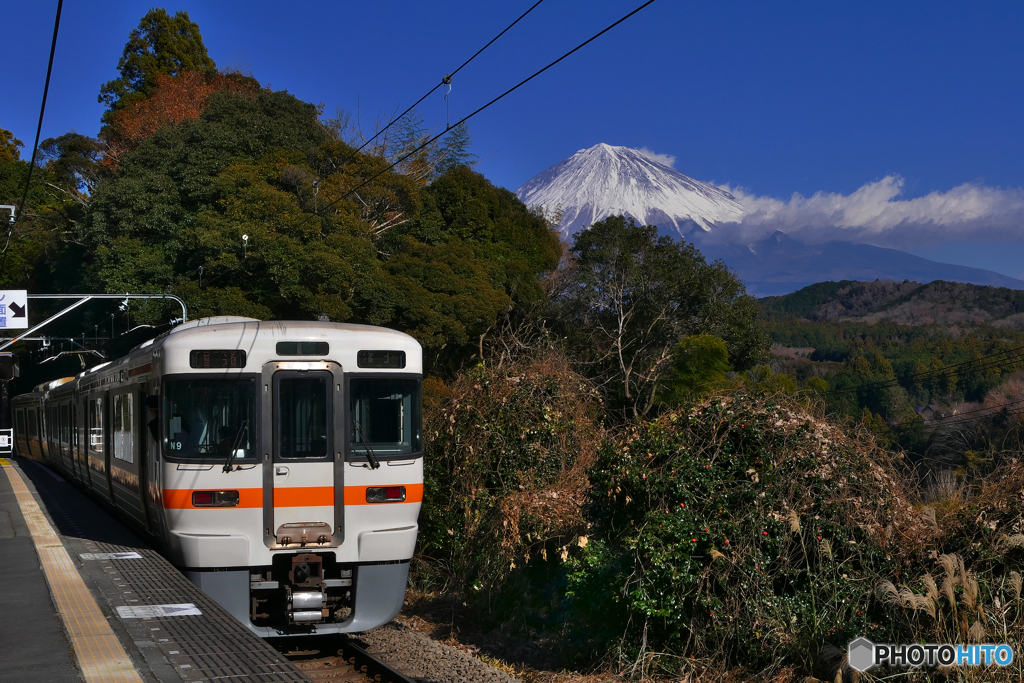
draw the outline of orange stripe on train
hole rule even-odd
[[[324,486],[322,487],[279,487],[274,489],[274,508],[299,507],[330,507],[334,505],[334,487]],[[192,494],[196,491],[207,491],[212,489],[163,489],[163,508],[168,509],[212,509],[263,508],[263,488],[249,488],[247,489],[231,489],[239,491],[239,505],[232,508],[195,508],[192,504]],[[344,505],[366,505],[366,486],[345,486]],[[423,498],[423,484],[405,484],[407,495],[405,503],[420,503]],[[377,504],[395,504],[393,503],[373,503]]]

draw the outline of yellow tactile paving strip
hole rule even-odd
[[[60,615],[65,625],[80,668],[86,682],[109,682],[142,683],[142,679],[108,623],[95,600],[87,588],[67,552],[26,486],[19,472],[5,459],[0,464],[7,475],[29,529],[43,568],[46,579]]]

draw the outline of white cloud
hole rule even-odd
[[[673,169],[677,157],[673,155],[657,153],[645,147],[635,150],[647,158],[655,162]]]
[[[722,187],[734,195],[745,210],[745,216],[737,223],[731,224],[722,232],[739,233],[741,238],[756,238],[779,229],[807,243],[841,240],[869,243],[896,248],[908,248],[925,244],[940,244],[950,240],[1024,241],[1024,189],[1001,189],[970,183],[957,186],[946,192],[934,191],[922,197],[902,200],[904,181],[900,176],[890,175],[878,181],[866,184],[850,194],[819,192],[807,198],[797,193],[787,200],[756,196],[741,188]]]

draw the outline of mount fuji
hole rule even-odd
[[[700,182],[629,148],[602,144],[582,150],[531,179],[515,192],[527,206],[543,206],[547,211],[562,210],[561,230],[566,239],[611,215],[631,215],[640,225],[657,225],[660,234],[693,242],[709,261],[721,259],[742,278],[749,292],[758,296],[785,294],[817,282],[832,280],[912,280],[923,283],[939,280],[1024,289],[1024,282],[992,271],[931,261],[895,249],[837,241],[817,245],[805,244],[781,232],[747,243],[727,242],[712,234],[717,225],[742,221],[746,212],[733,195],[712,185]]]
[[[542,206],[549,210],[562,209],[561,231],[569,236],[609,216],[627,214],[643,225],[658,225],[662,231],[674,231],[683,237],[695,227],[708,232],[715,224],[739,220],[744,213],[743,208],[731,194],[714,186],[696,180],[649,158],[637,150],[602,143],[576,153],[564,161],[535,176],[516,191],[516,195],[528,206]]]

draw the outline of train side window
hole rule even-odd
[[[96,453],[103,453],[103,399],[100,397],[89,401],[89,418],[88,422],[89,436],[89,451]]]
[[[28,416],[28,427],[27,432],[30,437],[38,437],[38,426],[36,410],[30,410],[27,412]]]
[[[17,410],[16,413],[16,427],[18,436],[22,437],[25,436],[25,431],[26,427],[25,420],[25,414],[23,410]]]
[[[134,419],[134,394],[128,393],[113,396],[113,452],[114,458],[130,463],[134,461],[133,455]]]

